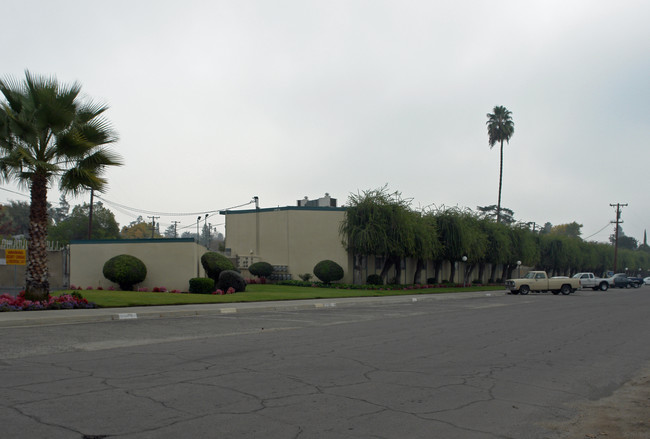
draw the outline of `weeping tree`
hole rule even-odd
[[[450,282],[454,280],[456,273],[456,262],[461,261],[463,257],[467,258],[463,275],[465,280],[472,271],[475,264],[484,258],[488,244],[487,235],[480,229],[477,217],[470,210],[463,210],[455,208],[443,208],[438,211],[436,217],[440,240],[443,246],[442,257],[438,260],[448,260],[451,264]]]
[[[570,254],[573,250],[573,248],[568,241],[572,239],[564,236],[554,235],[540,235],[540,244],[541,264],[544,269],[551,276],[559,275],[567,270],[570,265],[571,256]]]
[[[413,257],[417,259],[413,282],[415,284],[420,283],[421,279],[421,272],[425,265],[427,260],[437,260],[442,253],[443,248],[438,235],[437,223],[435,215],[430,212],[415,212],[411,213],[415,216],[415,238],[414,243],[415,245]]]
[[[509,238],[509,250],[506,255],[506,259],[503,262],[502,280],[512,277],[512,272],[517,266],[517,262],[521,262],[522,265],[533,266],[537,265],[540,261],[540,249],[537,235],[533,232],[524,224],[516,224],[508,228]]]
[[[30,190],[30,203],[28,257],[25,282],[25,297],[30,300],[46,300],[49,295],[49,288],[46,245],[48,220],[47,205],[47,192],[49,184],[58,180],[61,193],[74,195],[87,190],[104,191],[107,181],[102,176],[107,166],[121,165],[120,158],[107,147],[118,139],[110,125],[102,116],[109,107],[81,98],[81,85],[76,82],[70,85],[60,84],[55,77],[36,76],[26,70],[24,80],[20,81],[12,78],[0,80],[0,92],[4,98],[0,103],[0,176],[7,181],[15,181]]]
[[[486,250],[483,257],[479,259],[478,263],[479,269],[478,276],[482,281],[484,274],[485,268],[488,263],[491,264],[491,269],[489,279],[490,282],[494,282],[497,266],[505,263],[507,259],[511,246],[511,241],[509,231],[509,227],[501,223],[497,223],[490,217],[482,217],[478,223],[479,227],[486,236],[487,240]]]
[[[385,279],[391,267],[395,267],[396,278],[399,279],[401,274],[401,260],[406,257],[414,255],[416,250],[415,245],[416,218],[410,208],[410,201],[402,199],[399,192],[390,193],[385,186],[381,188],[350,195],[347,203],[348,207],[339,229],[343,245],[354,257],[355,277],[360,265],[360,257],[373,255],[384,257],[384,263],[380,276]]]

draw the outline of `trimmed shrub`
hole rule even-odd
[[[232,262],[225,256],[216,252],[207,252],[201,256],[201,263],[208,277],[214,281],[215,285],[218,284],[218,281],[220,273],[225,270],[234,270],[235,268]]]
[[[209,278],[193,278],[189,280],[189,293],[198,294],[209,294],[215,291],[215,283],[213,279]]]
[[[246,287],[246,283],[244,278],[239,272],[232,270],[224,270],[219,274],[218,289],[226,292],[231,287],[237,292],[244,292]]]
[[[427,284],[436,284],[436,278],[434,277],[431,277],[427,278]]]
[[[333,281],[338,281],[344,277],[344,271],[342,267],[334,261],[328,260],[324,260],[315,265],[313,271],[315,276],[319,278],[323,282],[327,284],[331,283]]]
[[[366,280],[366,284],[371,285],[382,285],[384,284],[383,279],[380,275],[376,274],[372,274],[368,276]]]
[[[266,262],[256,262],[249,266],[248,270],[252,275],[257,276],[261,278],[265,278],[269,276],[274,272],[274,268],[270,263]]]
[[[132,291],[135,284],[142,282],[146,278],[147,272],[145,264],[139,259],[131,255],[123,254],[110,259],[103,265],[103,273],[104,277],[113,282],[118,284],[121,290],[126,291]]]

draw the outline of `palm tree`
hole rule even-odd
[[[503,144],[504,140],[509,143],[509,140],[514,132],[514,123],[511,117],[511,112],[502,106],[495,106],[492,113],[487,114],[488,119],[487,124],[487,128],[488,132],[490,149],[492,149],[497,142],[500,142],[500,165],[499,186],[497,210],[497,223],[499,223],[501,218],[501,198],[502,184],[503,162]]]
[[[49,184],[58,179],[59,187],[63,193],[75,195],[89,189],[102,191],[106,186],[106,179],[101,176],[106,166],[121,165],[121,158],[106,147],[118,139],[110,125],[102,116],[108,107],[80,98],[81,85],[76,82],[71,85],[59,84],[56,78],[37,76],[26,70],[24,82],[10,78],[0,81],[0,91],[6,101],[0,101],[0,179],[7,181],[12,180],[29,189],[31,197],[28,254],[25,284],[25,297],[30,300],[45,300],[49,295],[47,256],[47,190]]]

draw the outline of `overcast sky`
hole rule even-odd
[[[161,232],[175,220],[195,232],[196,214],[246,203],[258,195],[261,207],[295,205],[297,199],[322,197],[326,192],[343,204],[351,194],[387,185],[418,205],[472,207],[497,204],[500,149],[489,149],[485,121],[496,104],[511,110],[516,132],[504,149],[502,206],[512,209],[519,221],[583,224],[582,238],[607,242],[616,214],[610,203],[628,203],[622,211],[624,233],[641,241],[650,223],[649,177],[650,151],[650,4],[647,0],[441,1],[270,0],[96,1],[20,0],[3,4],[1,75],[22,78],[25,68],[36,74],[56,75],[61,82],[81,81],[84,93],[111,106],[107,115],[121,138],[114,146],[126,165],[108,171],[110,186],[102,198],[128,207],[153,212],[192,214],[187,216],[159,215]],[[135,219],[139,213],[110,206],[121,226]],[[0,192],[0,201],[28,199],[5,190]],[[212,213],[208,222],[222,224],[223,217]],[[56,204],[59,192],[52,190],[47,198]],[[70,200],[72,205],[88,201],[87,196]]]

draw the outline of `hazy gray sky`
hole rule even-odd
[[[485,121],[495,105],[505,105],[512,113],[516,132],[505,148],[502,205],[514,210],[517,220],[559,224],[575,221],[583,225],[583,237],[604,242],[612,232],[615,212],[610,203],[629,203],[622,211],[623,231],[641,241],[650,221],[648,174],[650,155],[650,4],[647,0],[441,1],[270,0],[207,1],[77,1],[23,0],[3,5],[1,74],[22,77],[24,70],[55,76],[62,82],[81,81],[85,94],[110,105],[108,116],[121,138],[114,148],[123,156],[126,165],[109,171],[110,188],[102,197],[112,202],[149,211],[172,213],[204,212],[239,205],[259,195],[261,207],[290,206],[303,197],[316,198],[327,192],[344,204],[350,194],[387,185],[413,200],[413,206],[457,206],[473,208],[498,202],[499,148],[489,149]],[[160,216],[161,231],[177,219],[181,227],[196,224],[196,216]],[[139,214],[110,207],[122,226]],[[26,198],[0,191],[0,201]],[[223,217],[213,214],[211,224],[223,223]],[[71,205],[88,201],[88,196],[71,200]],[[48,200],[57,203],[58,193],[52,190]]]

